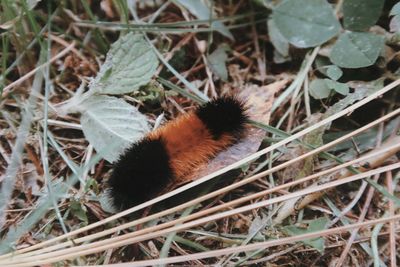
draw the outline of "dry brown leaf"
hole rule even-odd
[[[253,127],[249,127],[244,138],[238,143],[230,147],[216,156],[216,157],[206,164],[200,165],[187,179],[185,183],[199,178],[209,174],[234,163],[256,152],[264,139],[266,132],[261,129]],[[240,93],[239,97],[245,100],[248,108],[248,113],[251,119],[268,125],[270,118],[270,112],[274,99],[275,94],[285,87],[288,81],[289,80],[281,80],[266,86],[249,85]]]
[[[113,6],[113,1],[111,0],[102,0],[100,3],[100,5],[101,9],[105,12],[106,16],[110,18],[114,18],[115,16],[112,6]]]

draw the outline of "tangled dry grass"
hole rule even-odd
[[[291,47],[291,60],[276,64],[267,24],[270,10],[253,1],[215,1],[212,6],[218,18],[226,25],[234,39],[214,31],[209,20],[196,19],[190,11],[175,1],[83,1],[41,1],[32,7],[23,1],[16,4],[1,1],[2,62],[0,112],[0,223],[1,229],[0,266],[98,266],[146,266],[176,264],[195,266],[208,265],[239,266],[395,266],[399,261],[399,189],[400,112],[398,43],[389,43],[383,61],[359,71],[345,70],[343,81],[352,89],[347,96],[335,95],[320,101],[309,96],[309,82],[319,75],[318,64],[330,48],[329,44],[309,50]],[[238,92],[247,96],[255,111],[253,131],[249,138],[206,166],[202,166],[193,176],[190,182],[152,200],[115,215],[108,209],[102,193],[112,165],[102,158],[86,139],[77,113],[67,114],[60,112],[59,107],[79,92],[79,86],[88,84],[98,71],[110,47],[125,31],[134,31],[146,35],[158,53],[160,64],[152,81],[135,92],[122,95],[122,99],[138,108],[154,126],[190,109],[200,100],[190,87],[194,87],[206,96],[213,97],[232,92]],[[209,57],[221,44],[230,45],[225,62],[228,79],[217,76]],[[382,19],[377,23],[383,28],[388,27],[388,21]],[[331,1],[339,7],[344,1]]]

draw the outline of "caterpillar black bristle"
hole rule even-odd
[[[238,141],[243,135],[248,118],[246,114],[246,109],[243,103],[234,97],[230,96],[214,99],[193,111],[179,117],[167,123],[158,129],[148,134],[141,140],[131,145],[120,157],[116,163],[108,183],[113,206],[118,209],[125,209],[143,202],[155,197],[171,183],[184,181],[186,176],[191,173],[196,166],[206,162],[225,149]]]

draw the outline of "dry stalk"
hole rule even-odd
[[[329,236],[330,235],[343,233],[350,230],[375,225],[379,223],[394,222],[400,219],[400,215],[390,216],[390,217],[367,221],[366,222],[351,224],[349,225],[321,231],[305,234],[274,240],[242,246],[228,248],[206,252],[168,258],[151,260],[105,265],[101,265],[107,267],[123,267],[152,266],[164,264],[170,264],[214,257],[228,254],[252,251],[260,249],[265,249],[270,247],[293,243],[307,239]]]
[[[350,250],[357,235],[359,229],[354,229],[351,233],[346,245],[343,250],[340,256],[340,257],[336,263],[336,267],[344,266],[343,265],[345,260]],[[370,187],[367,194],[366,200],[364,201],[364,205],[360,215],[358,219],[358,222],[362,222],[365,218],[374,194],[376,190],[372,187]],[[382,145],[383,127],[383,123],[379,124],[379,129],[377,137],[376,145],[376,149],[377,149]],[[375,182],[377,182],[379,178],[379,175],[375,175],[374,178]],[[365,188],[367,183],[363,181],[364,188]]]
[[[389,221],[389,239],[390,255],[390,259],[391,267],[395,267],[397,266],[396,259],[397,254],[396,251],[396,228],[395,221],[391,221],[390,223]],[[387,188],[389,193],[392,194],[394,193],[392,172],[387,172],[386,174],[386,178]],[[388,204],[389,206],[389,215],[392,216],[395,214],[395,206],[392,200],[389,200]]]
[[[162,229],[208,215],[218,211],[233,207],[245,202],[265,196],[296,185],[336,171],[358,163],[366,160],[371,157],[375,157],[381,153],[385,153],[387,151],[383,150],[374,154],[370,154],[354,160],[323,171],[295,181],[281,185],[238,199],[207,209],[201,211],[179,219],[173,220],[157,226],[145,229],[146,230],[136,231],[133,236],[137,236],[141,234]],[[152,220],[172,213],[171,210],[180,209],[180,206],[133,221],[101,232],[75,239],[73,241],[68,241],[42,249],[24,253],[18,257],[19,253],[8,254],[20,259],[21,258],[28,258],[34,255],[42,254],[48,252],[85,242],[91,241],[111,234],[114,234],[120,231]],[[392,150],[391,146],[385,150]],[[395,145],[400,147],[400,144]]]
[[[76,243],[83,242],[104,236],[146,222],[199,203],[204,200],[214,197],[255,180],[263,177],[278,170],[282,169],[296,162],[312,155],[316,154],[345,140],[395,115],[400,112],[400,109],[399,109],[361,128],[323,146],[282,164],[226,187],[176,207],[132,222],[88,236],[76,239],[74,242],[69,241],[41,250],[31,253],[24,254],[28,257],[34,254],[42,253],[46,251],[50,251],[64,247],[71,246]],[[323,175],[351,165],[357,162],[366,160],[371,157],[377,157],[382,154],[395,149],[400,149],[399,144],[395,143],[393,146],[387,147],[377,153],[371,153],[362,158],[336,167],[304,178],[300,180],[295,181],[250,196],[227,203],[224,205],[234,205],[277,191]],[[12,256],[25,253],[44,246],[45,243],[50,243],[47,241],[6,255],[0,256],[0,260]],[[223,208],[219,206],[205,211],[207,214]],[[177,221],[168,222],[172,224],[178,223]],[[195,216],[193,213],[191,216]]]
[[[367,103],[382,94],[390,90],[400,84],[400,79],[383,88],[374,94],[334,115],[274,145],[264,149],[236,163],[226,167],[212,174],[206,176],[187,185],[181,187],[175,190],[157,198],[117,214],[103,220],[95,223],[61,236],[18,251],[16,252],[0,256],[0,259],[4,259],[11,256],[20,254],[40,248],[91,229],[104,224],[138,210],[158,202],[162,200],[186,190],[225,172],[241,165],[264,154],[269,152],[298,138],[323,125],[328,123],[346,114]],[[305,154],[297,158],[282,164],[264,172],[256,175],[232,185],[220,190],[211,193],[205,196],[189,202],[172,209],[168,210],[169,213],[198,203],[206,199],[216,196],[221,193],[228,191],[255,180],[281,169],[297,161],[318,153],[334,145],[375,125],[380,122],[393,116],[399,113],[400,110],[396,110],[391,113],[359,129],[332,142]],[[158,218],[162,214],[156,214]]]
[[[56,262],[67,259],[72,259],[81,256],[99,252],[101,251],[147,240],[168,234],[174,232],[182,231],[208,222],[217,220],[234,215],[250,211],[259,208],[302,196],[315,192],[332,188],[347,183],[356,181],[380,173],[389,171],[400,168],[400,163],[396,163],[387,166],[328,183],[314,187],[307,188],[296,192],[266,200],[210,216],[162,230],[150,232],[149,228],[140,231],[149,232],[141,236],[137,236],[138,231],[117,237],[75,247],[65,249],[61,251],[52,252],[21,259],[17,258],[1,262],[0,266],[25,266],[29,263],[31,265],[38,265]]]
[[[314,201],[322,197],[326,192],[321,191],[307,196],[299,201],[297,200],[292,200],[284,205],[284,207],[277,216],[274,221],[276,223],[280,223],[286,218],[292,214],[297,210],[302,209]],[[398,152],[400,149],[399,147],[393,147],[393,149],[388,150],[387,149],[385,153],[381,153],[375,157],[371,158],[366,162],[361,162],[361,166],[367,166],[371,169],[375,168],[382,165],[386,160]],[[388,147],[392,147],[394,143],[395,144],[400,142],[400,136],[395,136],[384,142],[382,146],[371,151],[366,154],[374,153]],[[350,171],[347,171],[338,178],[341,179],[348,177],[352,174]]]

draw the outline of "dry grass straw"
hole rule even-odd
[[[382,122],[400,113],[399,109],[359,129],[336,140],[289,161],[229,186],[171,209],[104,231],[85,237],[75,239],[73,243],[69,241],[48,248],[40,249],[45,246],[94,228],[165,199],[195,186],[227,171],[237,167],[296,139],[334,120],[347,114],[399,85],[400,80],[396,80],[370,96],[334,115],[292,136],[281,141],[215,173],[209,175],[157,198],[90,225],[48,241],[0,257],[0,265],[15,266],[23,266],[48,263],[77,257],[149,239],[177,231],[181,231],[197,225],[247,211],[323,190],[353,181],[359,180],[369,176],[392,170],[400,167],[400,162],[391,165],[328,183],[256,203],[206,217],[202,216],[224,209],[230,208],[239,204],[315,178],[362,161],[390,150],[399,150],[399,142],[391,146],[377,152],[338,166],[287,184],[279,186],[205,210],[193,214],[187,217],[137,231],[120,236],[87,244],[52,252],[51,251],[82,242],[90,241],[129,227],[143,223],[193,205],[243,185],[286,167],[295,162],[325,150]],[[176,226],[176,224],[195,219],[199,217],[203,218]],[[325,231],[333,231],[341,227]],[[356,228],[354,224],[352,229]],[[397,217],[393,215],[391,218]]]
[[[382,218],[359,223],[352,224],[340,227],[295,236],[262,242],[241,246],[233,247],[188,255],[172,257],[162,259],[158,259],[116,264],[102,265],[100,266],[124,267],[151,266],[184,262],[220,256],[230,254],[244,252],[255,251],[261,249],[266,249],[270,247],[293,243],[296,242],[314,238],[323,237],[336,234],[344,233],[354,229],[358,229],[363,227],[372,226],[381,223],[391,223],[400,220],[400,215],[396,215],[385,218]]]
[[[5,264],[10,267],[18,267],[44,264],[57,262],[67,259],[71,259],[90,254],[139,242],[166,235],[170,233],[182,231],[211,221],[215,221],[223,218],[242,213],[298,197],[304,196],[311,193],[332,188],[351,182],[357,181],[367,177],[393,170],[400,168],[400,163],[395,163],[390,165],[352,176],[317,186],[308,188],[274,198],[258,202],[238,208],[230,210],[206,217],[201,218],[190,222],[174,226],[166,229],[158,230],[162,225],[147,228],[119,236],[103,240],[82,245],[64,249],[59,251],[39,254],[21,258],[17,257],[1,264]]]
[[[390,257],[391,267],[395,267],[397,266],[396,259],[396,230],[395,221],[391,221],[389,224],[389,237],[390,253]],[[386,175],[386,180],[388,191],[391,194],[395,193],[394,192],[394,188],[392,174],[391,172],[387,172]],[[394,201],[389,200],[389,212],[390,216],[394,216],[395,212],[395,206],[393,202]]]
[[[75,43],[75,42],[70,43],[68,46],[55,56],[45,63],[35,68],[21,77],[15,81],[4,87],[1,98],[2,97],[3,98],[7,97],[11,90],[11,89],[25,81],[31,77],[38,71],[43,69],[64,56],[74,49]]]
[[[141,219],[112,228],[98,233],[76,239],[72,241],[69,241],[41,250],[23,254],[26,257],[74,245],[78,243],[85,242],[105,236],[161,217],[194,205],[223,193],[225,193],[236,188],[284,168],[296,162],[334,146],[341,142],[350,138],[400,113],[400,108],[365,126],[346,135],[319,148],[311,151],[301,156],[250,177],[231,185],[181,205],[146,217]],[[369,154],[354,160],[320,172],[267,190],[217,206],[211,208],[184,218],[163,224],[165,227],[189,220],[193,218],[197,218],[202,216],[258,198],[308,181],[358,163],[374,158],[392,151],[396,151],[400,149],[400,142],[396,142],[391,146],[387,147],[374,153]],[[17,251],[14,256],[24,252]],[[0,257],[0,258],[2,260],[6,255]]]

